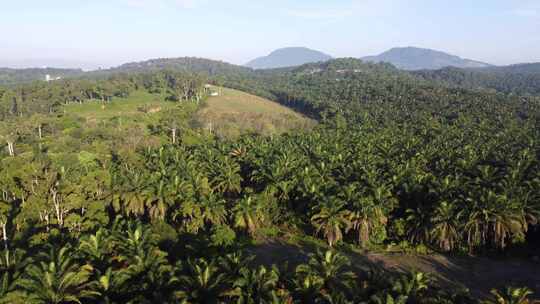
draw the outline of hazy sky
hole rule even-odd
[[[305,46],[323,51],[337,57],[357,57],[376,54],[395,46],[418,46],[442,50],[464,57],[499,64],[540,61],[540,0],[299,0],[153,0],[0,0],[0,66],[81,65],[87,68],[115,65],[130,61],[162,57],[199,56],[242,64],[255,57],[265,55],[274,49],[287,46]]]

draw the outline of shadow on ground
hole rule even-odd
[[[424,255],[391,254],[377,253],[363,253],[349,250],[343,253],[349,256],[356,270],[378,269],[382,271],[401,272],[414,270],[431,274],[443,287],[466,288],[470,290],[473,296],[483,298],[488,297],[492,288],[503,288],[509,286],[521,287],[526,286],[534,291],[536,297],[540,297],[540,263],[525,259],[499,259],[479,257],[455,257],[438,254]],[[295,244],[290,244],[284,241],[272,240],[253,247],[250,251],[256,256],[256,262],[265,265],[275,264],[281,266],[287,265],[291,267],[308,262],[309,254],[316,252],[318,245],[302,241]]]

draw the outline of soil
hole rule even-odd
[[[481,298],[490,297],[490,290],[494,288],[501,289],[508,286],[521,287],[527,286],[535,292],[534,298],[540,298],[540,263],[531,259],[499,259],[484,257],[456,257],[439,254],[421,255],[392,254],[378,253],[361,253],[348,251],[347,255],[351,258],[353,268],[360,269],[380,268],[391,272],[418,271],[430,274],[443,286],[468,288],[473,296]],[[294,266],[308,261],[308,255],[316,251],[316,245],[310,244],[292,244],[282,241],[268,241],[262,244],[253,247],[251,251],[256,257],[256,262],[266,265],[276,264],[280,266],[287,265]]]

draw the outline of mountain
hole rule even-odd
[[[361,58],[362,60],[372,62],[388,62],[403,70],[434,70],[443,68],[448,66],[462,68],[482,68],[489,67],[492,65],[477,61],[461,58],[457,56],[434,50],[412,47],[405,47],[403,48],[393,48],[377,56],[369,56]]]
[[[257,58],[244,65],[256,69],[268,69],[303,65],[303,64],[315,62],[323,62],[332,59],[330,55],[314,50],[302,47],[292,47],[288,48],[283,48],[274,51],[267,56]]]
[[[69,69],[47,68],[34,68],[20,69],[4,68],[0,68],[0,85],[13,85],[41,80],[45,82],[47,74],[53,79],[58,77],[62,78],[78,76],[82,75],[84,72],[80,69]]]

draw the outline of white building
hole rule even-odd
[[[46,75],[45,76],[45,81],[48,82],[62,79],[62,78],[58,76],[59,77],[52,77],[48,74]]]

